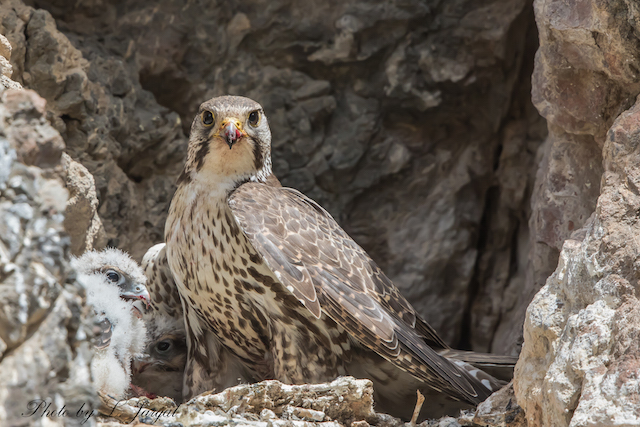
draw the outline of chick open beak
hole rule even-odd
[[[150,307],[150,296],[147,290],[145,288],[145,290],[134,292],[123,292],[120,294],[121,298],[126,299],[137,300],[139,299],[143,301],[147,309],[151,308]]]
[[[243,132],[241,130],[241,126],[238,121],[230,120],[222,125],[221,131],[222,135],[225,139],[230,149],[231,149],[234,144],[243,136]]]

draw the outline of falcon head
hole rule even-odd
[[[109,283],[116,285],[120,290],[120,298],[127,300],[134,300],[142,299],[148,306],[150,298],[149,294],[145,285],[137,281],[125,272],[121,270],[116,266],[105,266],[101,272]]]
[[[149,336],[149,342],[146,347],[143,354],[133,359],[132,364],[132,384],[139,387],[148,393],[158,396],[167,396],[172,398],[177,402],[182,401],[182,394],[183,378],[187,357],[186,333],[182,319],[178,320],[164,316],[156,315],[146,323]]]
[[[230,190],[247,181],[257,181],[264,182],[271,173],[271,164],[270,151],[271,135],[266,116],[260,104],[248,98],[236,96],[221,96],[202,103],[192,124],[187,159],[185,169],[179,179],[179,184],[185,181],[204,180]]]
[[[134,375],[141,375],[148,370],[147,374],[151,374],[152,371],[159,372],[183,372],[186,363],[187,353],[186,337],[184,333],[171,333],[163,334],[149,344],[145,350],[145,354],[133,360],[133,369]]]
[[[148,291],[145,285],[146,278],[137,263],[130,258],[126,253],[114,248],[108,248],[102,251],[88,251],[80,257],[73,260],[72,265],[78,272],[86,278],[92,278],[97,281],[109,286],[117,286],[120,298],[127,300],[143,300],[148,309],[150,298]]]

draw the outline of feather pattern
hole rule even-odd
[[[187,335],[188,353],[185,375],[185,397],[207,390],[208,383],[197,379],[215,370],[208,362],[226,348],[250,374],[248,379],[272,378],[295,383],[327,381],[339,375],[349,374],[374,380],[377,401],[399,416],[413,410],[402,407],[417,390],[427,391],[439,409],[452,413],[451,403],[456,399],[462,406],[479,403],[501,385],[499,381],[457,356],[416,312],[366,252],[342,230],[333,218],[318,204],[295,190],[279,186],[271,172],[270,147],[271,135],[262,106],[248,98],[224,96],[203,103],[192,125],[187,160],[169,211],[165,231],[167,260],[181,298]]]
[[[272,187],[257,183],[245,183],[233,192],[229,200],[229,205],[239,225],[270,268],[275,271],[285,287],[293,293],[317,319],[322,311],[343,327],[362,344],[409,373],[442,389],[452,389],[457,399],[477,403],[487,398],[491,391],[465,370],[438,354],[431,345],[445,349],[446,345],[425,322],[420,319],[411,306],[363,249],[351,238],[323,208],[296,190],[283,187]]]
[[[182,400],[183,387],[190,391],[197,382],[199,389],[222,389],[236,384],[246,376],[237,359],[220,341],[212,330],[194,330],[185,326],[183,303],[168,263],[165,243],[160,243],[150,248],[144,256],[141,265],[147,278],[147,287],[150,295],[151,307],[143,316],[148,330],[148,343],[142,355],[134,359],[132,383],[140,387],[145,391],[154,395],[171,397],[178,402]],[[207,352],[198,351],[198,345],[187,346],[187,340],[203,342]],[[160,349],[159,344],[164,344],[165,349]],[[187,306],[187,314],[191,311]],[[183,372],[189,372],[186,377]]]

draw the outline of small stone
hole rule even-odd
[[[276,414],[271,410],[266,408],[260,412],[260,419],[263,421],[268,421],[276,418]]]
[[[305,408],[295,407],[290,407],[290,411],[291,415],[304,420],[311,421],[320,422],[324,420],[325,416],[324,412]]]

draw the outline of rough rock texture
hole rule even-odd
[[[60,408],[64,405],[77,411],[84,405],[89,414],[97,405],[89,376],[88,363],[91,357],[90,345],[86,339],[91,330],[86,327],[89,314],[84,306],[80,288],[72,284],[64,285],[68,275],[69,240],[63,226],[68,193],[65,187],[66,172],[62,165],[62,150],[66,147],[59,134],[45,119],[45,101],[32,91],[11,89],[3,91],[0,101],[0,422],[4,425],[45,425],[47,420],[41,418],[47,403],[53,402]],[[79,425],[83,418],[71,420],[66,425]]]
[[[65,139],[68,154],[93,174],[107,243],[128,250],[138,259],[153,244],[162,240],[164,220],[186,147],[186,132],[200,101],[225,93],[248,95],[263,103],[272,127],[275,171],[285,185],[295,186],[323,204],[368,251],[448,342],[487,351],[516,353],[519,331],[510,327],[525,275],[528,243],[529,196],[535,174],[536,152],[547,130],[529,101],[529,80],[537,41],[531,5],[527,0],[445,1],[361,1],[302,2],[287,0],[260,2],[105,1],[101,2],[33,1],[33,9],[16,0],[4,0],[0,15],[0,31],[13,43],[13,77],[48,100],[49,118]]]
[[[532,95],[534,104],[549,123],[549,132],[532,199],[530,266],[522,306],[526,305],[528,297],[555,270],[529,308],[525,325],[525,342],[516,373],[515,391],[531,425],[639,425],[636,347],[638,321],[636,293],[637,277],[636,219],[637,189],[634,183],[637,175],[638,105],[621,114],[632,105],[640,90],[638,75],[640,68],[640,10],[635,2],[621,0],[610,2],[537,0],[534,5],[540,36],[540,48],[536,56]],[[557,255],[561,248],[560,262],[556,269]]]
[[[616,117],[632,105],[640,90],[640,40],[639,33],[640,11],[635,2],[626,0],[603,2],[595,0],[535,0],[534,5],[540,40],[533,77],[532,98],[536,107],[549,123],[549,136],[546,142],[532,199],[532,214],[530,222],[530,258],[526,286],[517,302],[517,312],[522,315],[527,304],[556,267],[559,252],[565,239],[584,225],[594,209],[599,194],[602,172],[602,150],[607,132]],[[513,323],[513,329],[521,327],[518,321]]]
[[[19,84],[11,79],[12,73],[12,65],[10,64],[10,60],[12,47],[8,40],[0,33],[0,92],[6,89],[19,89],[23,87]]]
[[[526,340],[516,370],[515,394],[523,407],[530,425],[551,426],[589,426],[640,425],[640,354],[639,350],[640,306],[638,295],[640,244],[637,237],[640,232],[640,184],[640,102],[616,119],[609,132],[603,149],[604,171],[601,194],[594,214],[583,228],[574,233],[564,244],[558,267],[528,308],[524,332]]]
[[[523,409],[518,404],[514,395],[513,382],[492,395],[478,406],[476,410],[469,419],[469,423],[484,427],[527,427],[527,423]]]
[[[179,406],[169,399],[161,398],[150,400],[146,398],[134,398],[127,401],[117,401],[110,397],[101,395],[100,418],[100,427],[138,422],[169,427],[180,425],[198,426],[219,425],[245,425],[257,427],[284,426],[307,427],[339,427],[343,426],[358,427],[415,427],[416,424],[406,423],[384,414],[374,412],[372,383],[368,380],[357,380],[351,377],[342,377],[330,383],[309,385],[286,385],[276,381],[265,381],[256,384],[235,386],[216,394],[204,393]],[[463,426],[494,427],[527,427],[522,410],[514,403],[513,388],[507,387],[482,405],[476,413],[470,412],[463,413],[459,418],[445,417],[438,420],[427,420],[417,425],[421,427],[457,427]]]
[[[94,178],[83,165],[73,160],[65,153],[62,157],[62,164],[66,177],[65,185],[70,194],[66,206],[64,224],[71,241],[71,253],[76,256],[80,256],[86,251],[94,249],[102,249],[106,243],[105,231],[97,211],[99,203],[97,198]]]
[[[158,425],[177,423],[193,426],[209,425],[219,423],[238,423],[266,427],[270,424],[278,425],[290,422],[295,425],[315,424],[319,426],[336,427],[362,421],[392,426],[402,423],[391,417],[377,415],[373,410],[373,388],[370,380],[356,380],[351,377],[341,377],[331,383],[295,386],[283,384],[277,381],[265,381],[256,384],[235,386],[217,394],[203,394],[178,407],[169,399],[158,399],[136,398],[120,403],[108,397],[103,397],[103,404],[100,409],[101,414],[113,417],[124,423],[129,423],[137,418],[140,422],[154,423]],[[141,413],[141,408],[148,409],[155,412]]]

